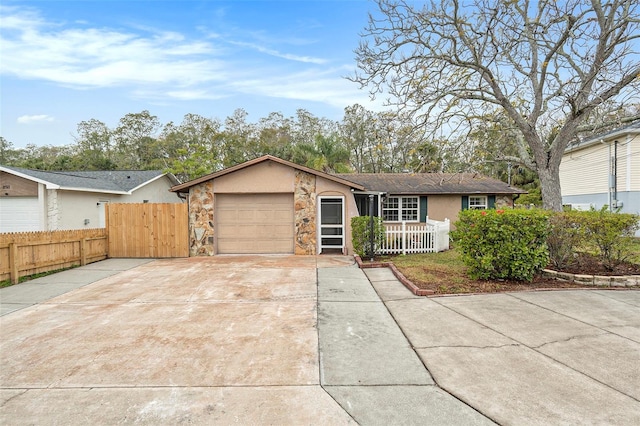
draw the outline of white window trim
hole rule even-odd
[[[397,211],[398,215],[398,219],[397,221],[385,219],[385,210],[397,210],[395,209],[387,209],[384,207],[385,203],[383,201],[381,210],[383,219],[386,222],[400,223],[404,221],[402,219],[404,210],[403,207],[403,200],[409,198],[417,200],[417,207],[415,208],[416,214],[416,220],[406,220],[405,222],[419,223],[420,219],[420,197],[416,195],[412,196],[390,196],[386,198],[389,199],[393,198],[398,199],[398,206]],[[415,210],[413,209],[406,209],[409,210]]]
[[[488,196],[484,195],[472,195],[468,196],[469,204],[468,208],[471,209],[477,209],[484,210],[488,209]],[[476,204],[472,205],[472,198],[483,199],[483,204]]]

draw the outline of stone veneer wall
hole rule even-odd
[[[47,197],[46,196],[47,204],[47,225],[44,230],[51,231],[60,229],[60,214],[58,200],[58,194],[57,189],[46,189]]]
[[[496,197],[495,204],[495,208],[512,207],[513,207],[512,196],[510,195],[497,195]]]
[[[189,197],[189,220],[190,256],[214,256],[214,206],[213,185],[213,181],[208,181],[190,188]]]
[[[316,176],[296,169],[295,174],[294,205],[295,237],[295,255],[315,255],[317,246],[316,227],[316,214],[317,210],[316,201]]]

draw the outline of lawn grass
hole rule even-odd
[[[383,262],[393,262],[397,269],[409,280],[419,288],[433,291],[435,295],[474,293],[490,293],[510,291],[519,291],[546,288],[576,288],[582,285],[559,280],[547,279],[537,276],[532,282],[505,280],[474,280],[467,275],[467,268],[462,261],[458,250],[453,248],[447,251],[436,253],[415,254],[390,256],[381,256],[375,260]]]
[[[471,287],[475,287],[478,283],[467,276],[467,268],[463,263],[457,250],[453,249],[444,252],[389,256],[384,256],[379,259],[381,261],[392,261],[404,276],[417,285],[422,287],[427,284],[432,287],[438,287],[438,293],[463,293],[471,291]]]
[[[19,278],[18,283],[20,283],[34,279],[50,275],[56,273],[75,268],[80,265],[76,265],[70,267],[58,269],[50,271],[24,276]],[[8,287],[13,285],[10,279],[0,281],[0,288]]]

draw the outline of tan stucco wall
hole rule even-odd
[[[213,189],[215,193],[293,193],[295,182],[295,169],[272,161],[266,161],[254,165],[217,178],[213,181],[215,185]]]
[[[462,199],[461,195],[429,195],[427,198],[427,216],[432,220],[443,221],[448,218],[452,224],[458,219],[458,214],[461,210],[462,206]]]

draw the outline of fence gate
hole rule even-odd
[[[109,257],[116,258],[156,258],[189,257],[188,216],[188,205],[184,203],[115,203],[106,205],[106,225],[108,236],[108,249]]]

